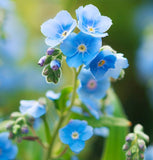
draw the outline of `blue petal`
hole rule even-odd
[[[69,67],[73,67],[77,68],[78,67],[82,64],[83,64],[82,59],[82,54],[78,54],[80,53],[76,54],[75,55],[71,57],[67,57],[66,60],[66,61],[69,66]]]
[[[59,99],[59,98],[61,94],[62,93],[54,93],[56,92],[49,90],[51,91],[47,91],[46,96],[48,98],[51,100],[54,100]]]
[[[89,139],[93,136],[93,128],[91,126],[87,126],[85,130],[81,133],[80,138],[81,140],[85,141]]]
[[[21,100],[20,103],[20,105],[19,109],[22,114],[25,114],[31,107],[32,106],[38,102],[34,100]]]
[[[73,56],[77,51],[77,46],[78,48],[77,41],[75,41],[76,33],[71,33],[66,40],[63,41],[63,43],[61,43],[60,48],[62,51],[64,55],[72,57],[70,56]]]
[[[55,39],[55,40],[51,38],[46,38],[45,41],[46,44],[51,47],[54,47],[61,43],[61,39]]]
[[[73,141],[73,143],[69,144],[70,148],[73,152],[78,153],[82,150],[83,150],[85,146],[85,142],[80,140],[77,140]]]

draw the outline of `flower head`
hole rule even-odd
[[[82,99],[83,98],[92,98],[99,99],[103,98],[106,94],[107,89],[110,87],[110,82],[108,78],[106,77],[102,78],[104,79],[99,80],[95,80],[91,73],[89,72],[91,71],[86,70],[82,70],[78,77],[80,80],[81,85],[80,86],[78,90],[79,97]]]
[[[59,98],[61,94],[62,93],[56,93],[53,91],[50,90],[46,92],[46,97],[51,100],[54,100],[59,99]]]
[[[20,102],[20,106],[19,108],[21,113],[24,114],[28,114],[34,117],[34,118],[38,118],[46,113],[46,109],[45,104],[43,104],[37,101],[33,100],[21,100]]]
[[[1,133],[0,134],[0,159],[2,160],[6,160],[15,159],[15,158],[17,154],[18,150],[17,146],[12,144],[11,140],[9,140],[9,133],[5,132]]]
[[[94,77],[98,80],[103,79],[103,77],[108,70],[112,68],[115,68],[116,57],[111,51],[107,50],[102,50],[96,57],[89,65],[90,70]]]
[[[46,40],[46,44],[52,47],[54,47],[60,44],[63,40],[67,38],[68,36],[73,30],[76,26],[76,20],[74,20],[68,12],[63,10],[64,11],[60,11],[55,17],[56,18],[50,19],[42,24],[41,28],[41,32],[47,37]]]
[[[44,64],[46,60],[46,58],[48,57],[44,56],[40,58],[38,62],[38,65],[42,66],[40,67],[44,66]]]
[[[121,70],[127,68],[129,66],[128,61],[127,59],[123,57],[123,54],[118,53],[114,53],[110,50],[106,49],[103,49],[97,56],[87,67],[88,68],[90,68],[90,70],[94,77],[98,80],[102,79],[104,76],[107,77],[111,77],[115,79],[117,79],[119,76],[121,72]]]
[[[81,65],[84,64],[86,65],[90,63],[90,62],[98,53],[102,44],[102,42],[101,38],[92,37],[92,36],[85,34],[81,32],[78,34],[73,33],[64,41],[63,42],[60,47],[64,55],[67,56],[66,60],[69,66],[72,67],[76,67],[76,68]]]
[[[76,11],[76,13],[78,21],[78,28],[83,32],[90,35],[97,37],[104,37],[108,35],[107,33],[103,33],[105,32],[109,29],[112,24],[112,22],[110,18],[106,16],[101,16],[100,12],[99,12],[98,8],[93,5],[89,4],[91,5],[86,5],[83,9],[83,6],[79,7]]]
[[[61,140],[64,144],[68,144],[69,145],[71,150],[74,152],[79,153],[85,146],[85,141],[91,138],[93,134],[93,128],[90,126],[88,126],[86,121],[76,120],[71,120],[65,127],[60,129],[59,134]]]

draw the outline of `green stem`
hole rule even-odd
[[[43,117],[44,127],[45,125],[45,131],[47,142],[49,143],[51,139],[50,130],[49,126],[47,122],[46,117]]]
[[[77,83],[77,79],[80,72],[82,68],[82,66],[80,66],[77,72],[75,68],[74,69],[74,75],[75,75],[74,79],[73,90],[72,95],[71,102],[68,108],[67,112],[63,112],[60,118],[55,131],[53,134],[52,139],[50,143],[47,155],[46,160],[49,160],[51,156],[52,159],[52,154],[55,141],[58,134],[58,132],[64,121],[68,114],[69,114],[70,110],[72,107],[74,103],[76,95]]]

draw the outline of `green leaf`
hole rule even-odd
[[[9,123],[13,124],[12,123],[15,121],[11,120],[7,120],[0,123],[0,132],[3,132],[7,130],[6,128]]]
[[[46,58],[44,65],[46,65],[50,63],[52,59],[52,56],[51,55],[47,55]]]
[[[115,126],[118,127],[125,127],[129,126],[130,122],[126,119],[124,118],[120,118],[108,116],[104,116],[99,119],[96,119],[93,117],[94,118],[90,117],[86,117],[82,115],[76,113],[72,113],[71,116],[71,118],[77,119],[76,118],[81,120],[85,120],[89,123],[88,124],[95,128],[104,126],[109,127]]]
[[[102,160],[114,160],[114,156],[116,160],[125,160],[125,154],[123,150],[122,151],[122,146],[124,145],[126,134],[127,136],[128,130],[128,126],[126,127],[117,127],[114,126],[110,127],[110,133],[108,138],[107,138],[104,150],[103,155],[101,159]],[[111,103],[114,107],[114,116],[117,117],[123,118],[125,119],[126,117],[123,111],[122,106],[118,98],[112,89],[110,89],[108,93],[108,97]]]

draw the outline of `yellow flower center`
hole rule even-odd
[[[78,46],[78,50],[81,52],[85,52],[86,50],[86,46],[83,44],[82,44]]]
[[[90,26],[88,30],[91,32],[94,32],[94,28],[91,27]]]
[[[64,37],[66,36],[68,32],[66,31],[65,30],[62,34],[63,38]]]
[[[98,66],[100,67],[104,65],[105,64],[105,60],[102,60],[98,62]]]
[[[77,133],[76,131],[72,133],[72,138],[74,139],[78,139],[79,135],[78,132]]]

